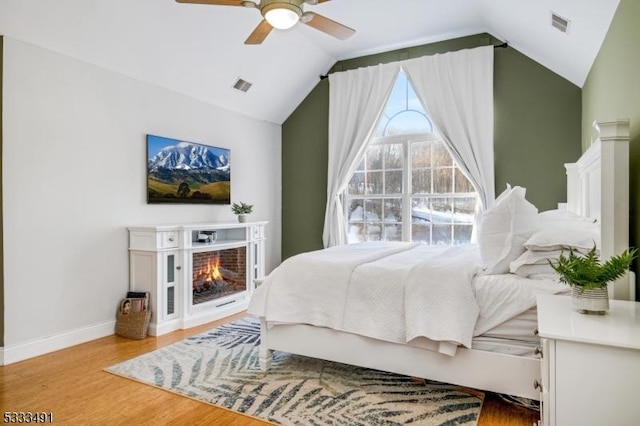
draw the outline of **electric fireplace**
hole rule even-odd
[[[246,246],[235,248],[193,253],[192,258],[192,304],[196,305],[221,299],[242,292],[246,290]]]
[[[265,260],[266,222],[235,223],[200,223],[196,224],[136,226],[129,228],[130,290],[149,292],[152,315],[149,328],[149,335],[160,335],[174,330],[187,328],[213,321],[246,310],[253,291],[255,281],[263,278],[265,273]]]

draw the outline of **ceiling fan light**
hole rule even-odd
[[[299,21],[301,14],[301,10],[294,5],[284,3],[265,12],[264,17],[271,26],[277,29],[288,29],[294,26]]]

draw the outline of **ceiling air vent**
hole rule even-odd
[[[233,87],[238,90],[245,92],[249,90],[252,85],[252,83],[246,81],[240,78],[239,77],[235,83],[234,83]]]
[[[564,33],[567,33],[570,22],[569,20],[560,16],[553,12],[552,11],[551,18],[551,25],[555,28],[559,30]]]

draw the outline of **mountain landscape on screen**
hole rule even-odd
[[[148,203],[192,203],[215,204],[230,204],[230,153],[228,149],[215,147],[151,135],[147,135],[147,181]]]

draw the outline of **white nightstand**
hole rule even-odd
[[[542,353],[541,410],[542,424],[552,426],[578,425],[611,426],[615,425],[628,426],[640,424],[640,398],[637,393],[640,388],[640,303],[627,301],[611,300],[609,312],[605,315],[585,315],[572,310],[570,296],[539,295],[537,300],[538,328],[543,348]]]

